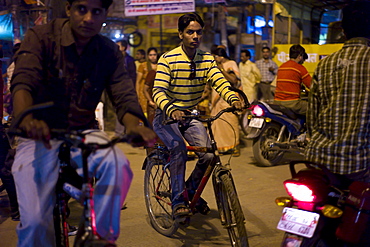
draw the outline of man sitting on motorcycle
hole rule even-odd
[[[304,48],[300,45],[294,45],[290,47],[289,56],[290,60],[282,64],[278,69],[276,87],[275,93],[274,104],[282,105],[290,109],[297,114],[301,115],[305,115],[307,110],[307,101],[300,99],[301,87],[303,85],[309,89],[311,82],[311,77],[306,68],[302,65],[308,57],[306,53]]]
[[[370,2],[355,2],[343,9],[342,27],[347,39],[342,49],[332,54],[320,61],[314,73],[308,104],[307,125],[310,141],[305,152],[306,158],[310,161],[324,165],[333,173],[340,174],[352,180],[370,182],[370,127],[369,123],[370,115],[370,11]]]

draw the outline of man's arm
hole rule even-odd
[[[158,61],[156,77],[155,78],[153,89],[153,99],[156,104],[159,108],[163,110],[165,105],[171,100],[167,97],[166,91],[168,91],[168,88],[170,84],[171,73],[169,65],[165,58],[162,56]],[[172,106],[169,106],[166,113],[168,116],[172,116],[172,112],[176,110],[176,108]]]
[[[49,141],[50,139],[50,135],[49,128],[45,122],[41,120],[34,119],[32,115],[28,114],[21,123],[19,127],[26,132],[27,136],[32,139],[43,141],[46,148],[51,148]],[[33,105],[33,99],[30,93],[26,90],[21,89],[21,90],[16,91],[13,95],[14,117],[18,117],[20,113],[27,109]]]
[[[208,80],[212,82],[212,85],[211,85],[222,98],[232,106],[234,102],[238,102],[240,101],[235,92],[230,90],[230,84],[225,78],[221,72],[218,68],[215,62],[213,62],[211,66],[211,68],[208,73]]]
[[[32,29],[29,29],[15,58],[15,67],[12,80],[11,87],[14,111],[14,116],[17,117],[20,113],[34,104],[33,100],[33,96],[39,89],[43,77],[44,69],[42,65],[44,47],[43,46],[44,42],[41,42],[39,37],[36,31]],[[24,130],[29,138],[37,140],[43,141],[46,147],[50,148],[49,140],[50,140],[49,128],[45,122],[41,120],[34,119],[32,115],[30,114],[24,118],[19,127]]]
[[[311,87],[310,90],[308,100],[308,104],[306,116],[306,122],[308,137],[312,137],[312,132],[315,127],[315,122],[317,121],[319,112],[319,106],[320,104],[317,93],[318,81],[317,75],[314,74]]]
[[[148,124],[146,119],[138,102],[138,98],[132,82],[128,75],[127,71],[122,70],[123,62],[123,57],[117,47],[115,54],[115,62],[111,78],[111,82],[107,88],[107,92],[115,107],[118,119],[126,128],[127,133],[134,134],[140,134],[148,146],[152,146],[156,140],[156,135],[150,128],[146,127]],[[143,125],[139,124],[141,120],[145,124]]]
[[[256,65],[257,64],[251,63],[252,67],[252,74],[253,74],[255,78],[255,82],[258,83],[261,81],[262,77],[260,71]]]
[[[305,67],[304,69],[304,73],[305,73],[302,77],[302,83],[308,88],[310,88],[312,79],[311,75],[310,75],[306,69]]]
[[[278,66],[275,62],[271,60],[272,64],[272,70],[269,71],[272,72],[275,76],[277,74],[278,70]]]

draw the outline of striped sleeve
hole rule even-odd
[[[170,80],[171,76],[170,67],[168,62],[165,58],[164,56],[161,56],[158,62],[157,67],[157,71],[154,83],[153,92],[153,98],[158,107],[163,110],[165,105],[170,101],[166,93],[169,89]],[[168,108],[167,112],[168,116],[173,110],[173,105]]]

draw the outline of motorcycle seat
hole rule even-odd
[[[289,108],[279,105],[273,104],[269,104],[271,108],[277,111],[279,111],[286,115],[288,117],[294,120],[298,119],[299,117],[299,115],[294,112]]]

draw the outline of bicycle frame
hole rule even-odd
[[[205,147],[191,146],[187,146],[187,150],[190,151],[208,153],[213,153],[214,155],[214,159],[209,163],[207,168],[195,193],[191,201],[189,206],[192,212],[194,212],[196,203],[197,203],[205,187],[214,171],[217,166],[221,166],[222,164],[218,154],[217,144],[214,138],[213,132],[211,126],[211,122],[207,122],[207,128],[208,132],[211,142],[211,148]]]

